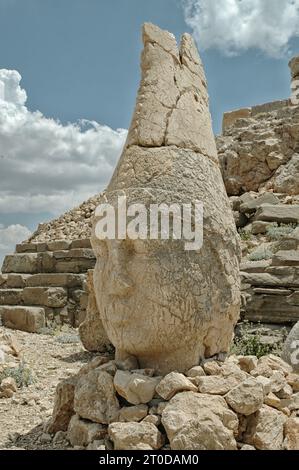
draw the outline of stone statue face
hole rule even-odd
[[[173,370],[183,371],[199,363],[202,358],[227,350],[228,338],[231,339],[232,330],[230,322],[227,333],[227,308],[225,300],[230,304],[232,300],[230,280],[222,276],[223,266],[220,260],[214,256],[210,243],[205,245],[201,251],[185,251],[185,240],[155,240],[149,239],[101,240],[93,235],[92,241],[97,259],[94,275],[94,287],[102,322],[110,340],[115,347],[117,359],[132,356],[138,359],[140,367],[156,368],[161,374]],[[128,193],[128,203],[144,200],[146,208],[158,192],[154,191],[148,199],[138,191],[133,195]],[[114,207],[117,220],[118,213],[115,192],[105,197],[104,201]],[[225,305],[223,316],[213,317],[213,308],[221,309],[221,304]],[[222,284],[222,289],[210,289],[212,275],[214,283]],[[213,266],[210,274],[204,273],[202,266],[208,267],[212,260]],[[231,314],[236,316],[239,304]],[[226,294],[224,291],[226,281]]]
[[[179,352],[183,353],[183,349],[192,350],[196,365],[205,352],[199,346],[202,342],[200,331],[201,316],[195,313],[203,310],[200,304],[208,293],[208,287],[202,278],[195,259],[193,264],[190,259],[193,255],[184,251],[181,242],[141,240],[128,240],[105,240],[96,242],[97,262],[94,278],[96,295],[101,306],[101,317],[105,328],[120,357],[128,354],[137,357],[143,367],[152,364],[153,350],[157,365],[163,369],[171,360],[171,356],[176,357]]]
[[[93,230],[92,243],[97,259],[94,275],[94,286],[99,311],[105,329],[110,340],[116,348],[116,358],[123,359],[132,355],[139,361],[139,366],[152,368],[163,375],[173,370],[184,371],[199,363],[201,358],[228,351],[238,317],[240,304],[239,275],[239,241],[233,217],[221,175],[208,105],[207,85],[202,65],[192,38],[184,34],[179,49],[173,35],[147,23],[143,28],[144,49],[141,63],[142,75],[135,110],[124,149],[104,197],[115,207],[114,192],[124,192],[132,202],[145,204],[152,203],[182,204],[197,200],[204,205],[204,219],[203,223],[204,243],[200,251],[184,251],[184,241],[154,240],[111,239],[103,241],[96,237],[95,225]]]

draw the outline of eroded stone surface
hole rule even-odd
[[[110,183],[101,201],[117,206],[118,196],[127,196],[127,203],[142,203],[148,208],[151,203],[183,204],[196,200],[204,203],[204,241],[202,250],[186,251],[183,241],[139,240],[112,240],[100,241],[94,234],[99,217],[95,218],[92,241],[97,258],[94,276],[95,292],[104,327],[111,342],[116,348],[116,359],[135,356],[141,368],[148,367],[156,369],[158,374],[165,374],[174,370],[183,372],[199,364],[202,358],[227,352],[233,335],[233,328],[239,316],[239,244],[232,212],[228,201],[220,172],[208,105],[206,82],[201,62],[192,39],[189,35],[184,35],[179,50],[172,35],[148,23],[144,27],[144,50],[142,56],[142,77],[135,110],[126,145]]]

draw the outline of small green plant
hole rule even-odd
[[[30,368],[23,362],[21,362],[18,367],[12,367],[4,369],[0,374],[0,384],[3,379],[10,377],[14,379],[16,383],[18,388],[28,387],[30,385],[35,381],[33,374]]]
[[[250,241],[252,238],[252,234],[250,232],[243,229],[240,229],[238,230],[241,240],[246,241]]]
[[[246,322],[241,326],[239,333],[235,337],[234,342],[231,348],[231,354],[241,355],[248,356],[252,355],[258,358],[262,357],[266,355],[273,354],[280,356],[281,354],[283,344],[288,334],[286,330],[282,331],[281,343],[267,344],[263,341],[263,335],[261,331],[253,324]]]
[[[267,229],[267,235],[269,239],[274,240],[280,240],[290,234],[296,229],[297,225],[298,224],[283,224],[279,225],[278,223],[272,223]]]
[[[259,248],[249,255],[249,260],[252,261],[259,261],[272,259],[273,255],[273,253],[271,250],[261,247]]]

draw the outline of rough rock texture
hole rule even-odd
[[[118,393],[130,403],[135,405],[148,403],[155,395],[155,390],[161,379],[160,377],[148,377],[139,373],[131,373],[128,371],[122,371],[120,370],[116,372],[114,379],[114,386]]]
[[[114,423],[109,426],[109,435],[114,444],[114,450],[149,450],[160,449],[164,443],[162,435],[155,425],[149,423]]]
[[[78,381],[75,388],[74,401],[74,410],[83,418],[102,424],[107,424],[117,420],[119,409],[119,405],[113,385],[113,377],[108,373],[100,369],[93,369],[86,376],[82,376]]]
[[[88,449],[143,450],[162,449],[179,450],[247,450],[243,446],[250,445],[252,449],[278,450],[284,448],[288,450],[298,448],[298,427],[297,416],[299,408],[299,377],[286,362],[274,355],[264,356],[258,360],[256,356],[241,356],[231,355],[224,362],[214,361],[209,369],[210,376],[195,375],[189,379],[184,374],[170,373],[163,378],[155,376],[153,370],[121,370],[120,367],[129,366],[119,361],[110,360],[105,356],[98,356],[82,368],[72,380],[73,387],[71,391],[59,387],[53,417],[45,431],[52,433],[61,433],[60,426],[67,430],[67,437],[72,446],[81,446]],[[196,382],[208,378],[212,383],[220,380],[227,391],[225,396],[216,395],[216,389],[204,394],[196,386]],[[144,403],[128,407],[129,400]],[[62,420],[57,414],[60,407],[62,414]],[[116,403],[116,392],[121,396]],[[194,391],[181,391],[188,387]],[[75,388],[75,403],[72,402]],[[163,447],[165,441],[170,443]],[[204,373],[203,369],[196,372]]]
[[[84,202],[79,206],[65,213],[58,218],[47,223],[42,223],[29,239],[28,242],[44,242],[48,241],[52,242],[58,240],[66,240],[89,239],[91,232],[92,220],[92,216],[100,200],[100,195],[96,195]]]
[[[93,270],[89,270],[87,274],[87,281],[88,301],[86,309],[86,316],[83,322],[80,324],[79,329],[80,338],[85,348],[89,351],[93,351],[100,352],[106,349],[109,342],[105,329],[104,329],[100,314],[97,306],[94,289],[93,276]]]
[[[107,431],[104,426],[81,419],[78,415],[74,415],[71,419],[68,428],[67,437],[72,446],[86,446],[92,442],[92,441],[101,439],[105,437],[107,433]]]
[[[223,124],[223,135],[217,138],[217,147],[226,189],[229,195],[238,195],[250,191],[258,191],[264,189],[291,195],[299,195],[299,156],[298,152],[299,130],[299,101],[295,107],[288,101],[282,101],[225,114]]]
[[[299,321],[293,328],[288,336],[284,345],[283,353],[282,355],[285,361],[292,365],[293,369],[298,372],[299,372]]]
[[[162,414],[162,422],[165,428],[172,450],[236,450],[236,442],[234,436],[234,432],[238,427],[238,417],[228,407],[225,401],[222,397],[218,397],[202,394],[196,394],[192,392],[184,392],[174,396],[166,407]]]
[[[247,431],[244,440],[246,443],[254,445],[258,450],[282,450],[284,435],[284,425],[287,419],[284,414],[266,405],[263,405],[258,412],[250,417]]]
[[[135,202],[144,204],[148,208],[151,203],[181,204],[198,200],[204,203],[204,241],[202,250],[185,251],[184,240],[99,240],[95,233],[100,217],[95,218],[92,243],[97,259],[94,275],[95,291],[101,318],[110,340],[115,347],[117,359],[131,355],[138,359],[140,367],[156,368],[162,374],[175,370],[182,372],[199,364],[200,359],[228,351],[234,327],[239,315],[239,241],[221,176],[208,106],[207,88],[202,65],[191,36],[184,34],[179,51],[173,35],[147,23],[143,29],[144,50],[142,56],[142,77],[135,110],[126,145],[111,181],[101,201],[111,204],[117,209],[117,196],[126,195],[128,204]]]

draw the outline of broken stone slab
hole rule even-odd
[[[287,250],[289,251],[279,251],[273,256],[272,261],[272,265],[275,266],[299,266],[299,251],[291,250]]]
[[[77,377],[71,377],[73,378],[66,379],[62,381],[57,385],[56,389],[54,407],[52,416],[46,427],[46,432],[53,434],[57,433],[59,431],[67,431],[71,418],[74,414],[74,396],[75,386],[77,382]]]
[[[16,253],[25,253],[30,252],[28,253],[33,253],[37,251],[37,245],[34,243],[22,243],[16,245]]]
[[[287,420],[284,427],[285,440],[284,441],[284,449],[290,451],[298,451],[299,447],[299,417],[292,417]]]
[[[90,239],[76,239],[78,240],[73,240],[71,243],[71,249],[84,248],[92,248]]]
[[[84,278],[83,275],[81,275],[70,273],[45,273],[41,274],[35,274],[31,276],[26,279],[26,287],[66,287],[70,288],[75,287],[82,287]]]
[[[39,272],[39,258],[37,253],[28,253],[26,254],[20,254],[6,255],[2,267],[2,273],[24,273],[33,274]]]
[[[92,259],[82,259],[78,258],[78,259],[61,260],[56,262],[55,271],[58,273],[72,273],[76,274],[85,273],[90,269],[93,269],[95,265],[95,261],[92,257]]]
[[[243,415],[248,416],[258,411],[263,404],[264,400],[264,389],[261,383],[253,378],[250,377],[240,384],[231,390],[225,395],[225,399],[228,404],[235,412]]]
[[[253,292],[256,294],[276,295],[288,296],[286,297],[288,297],[287,301],[289,302],[289,300],[292,296],[292,290],[289,290],[280,288],[276,289],[266,288],[259,288],[255,287],[257,288],[253,288]]]
[[[224,113],[223,118],[222,127],[222,131],[224,135],[226,134],[226,130],[233,126],[238,119],[250,118],[251,116],[251,108],[243,108],[237,110]]]
[[[299,307],[299,291],[294,291],[296,292],[290,293],[292,294],[288,296],[287,301],[289,304],[294,305]]]
[[[276,205],[280,204],[280,202],[279,198],[272,193],[264,193],[256,198],[246,202],[240,205],[240,212],[244,214],[252,214],[257,211],[257,210],[262,204]]]
[[[7,278],[8,276],[4,274],[0,273],[0,286],[6,286],[7,280]]]
[[[226,394],[232,389],[238,385],[239,381],[233,375],[230,377],[214,376],[200,377],[197,382],[198,382],[198,389],[200,393],[215,395],[219,395],[222,396]]]
[[[267,268],[271,265],[271,260],[263,260],[259,261],[248,261],[242,262],[240,268],[241,272],[254,273],[264,273]]]
[[[255,218],[256,221],[275,222],[282,224],[286,224],[299,223],[299,205],[290,205],[292,206],[278,204],[276,205],[268,204],[264,204],[260,207],[259,207],[256,213]]]
[[[65,250],[55,251],[53,254],[56,259],[70,259],[68,258],[77,259],[95,259],[95,256],[93,250],[88,248],[73,248],[69,250]]]
[[[272,224],[271,222],[255,221],[253,222],[252,223],[252,227],[251,231],[253,235],[264,234],[266,234],[268,230],[269,226],[270,228]]]
[[[39,305],[48,307],[53,308],[60,308],[66,306],[68,299],[68,294],[66,289],[62,287],[26,287],[23,291],[23,302],[28,305]]]
[[[162,435],[155,425],[146,422],[138,423],[116,423],[110,424],[108,430],[110,438],[114,444],[114,450],[156,450],[161,448],[164,444],[164,440]]]
[[[48,250],[52,252],[57,251],[65,250],[69,250],[71,245],[71,241],[67,240],[54,240],[56,241],[48,242],[47,247],[48,245]]]
[[[140,404],[140,405],[124,407],[120,410],[119,417],[119,421],[128,422],[139,422],[145,418],[147,416],[148,412],[148,406],[144,404]]]
[[[149,377],[141,374],[118,370],[115,375],[114,380],[114,386],[117,392],[130,403],[134,405],[145,404],[151,401],[154,397],[156,388],[162,377]]]
[[[97,368],[80,377],[75,387],[74,404],[74,411],[81,417],[100,424],[108,424],[117,421],[120,409],[113,383],[113,377],[107,372]]]
[[[0,289],[0,305],[21,305],[22,303],[22,289]]]
[[[299,287],[299,272],[296,267],[271,267],[266,268],[266,272],[260,273],[251,273],[241,272],[241,277],[244,283],[249,284],[256,287],[280,287],[284,288],[293,287]]]
[[[45,327],[45,312],[44,308],[36,307],[14,306],[2,306],[0,309],[0,316],[2,320],[4,326],[10,328],[33,333],[38,332],[40,329]]]
[[[263,405],[256,413],[248,418],[248,427],[244,438],[244,442],[252,445],[259,450],[282,450],[284,438],[284,426],[287,419],[283,413],[272,408],[267,405]]]
[[[282,324],[285,323],[293,323],[299,321],[299,315],[298,306],[290,304],[288,301],[288,296],[274,294],[257,294],[255,293],[247,300],[244,314],[246,320],[255,322],[272,323]]]
[[[162,423],[165,428],[170,444],[172,450],[237,450],[236,441],[234,435],[238,429],[238,419],[236,414],[229,409],[223,397],[202,394],[191,392],[182,392],[172,398],[162,413]]]
[[[77,414],[72,416],[68,428],[67,434],[67,438],[73,447],[76,446],[81,446],[85,447],[91,443],[95,440],[100,440],[106,437],[107,433],[107,428],[100,424],[81,419]]]
[[[16,274],[12,273],[7,275],[7,280],[6,284],[7,288],[20,289],[24,288],[26,285],[27,280],[29,279],[31,275],[29,274]]]
[[[172,372],[165,376],[159,383],[156,388],[156,392],[157,392],[159,396],[166,400],[170,400],[174,395],[183,391],[197,391],[197,387],[189,380],[182,374],[176,372]]]

